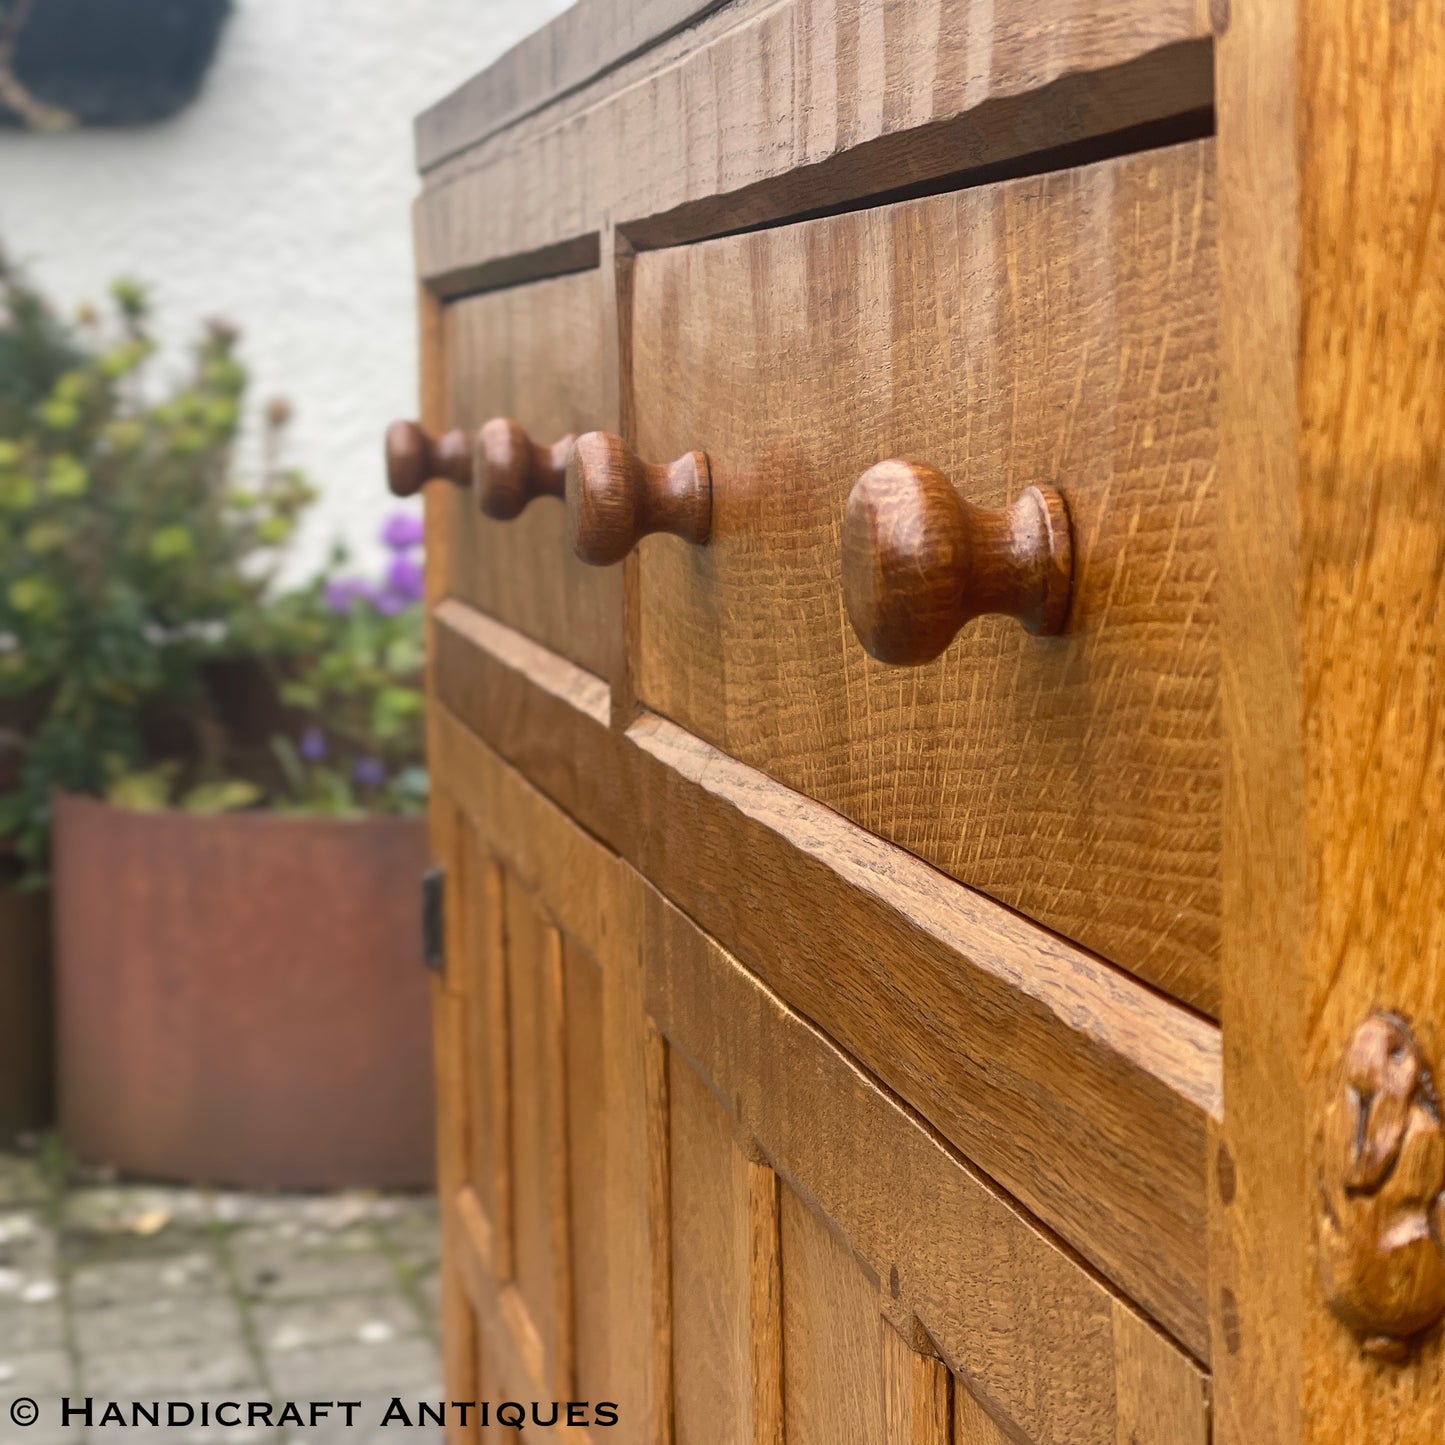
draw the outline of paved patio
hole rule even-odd
[[[437,1429],[379,1428],[391,1400],[441,1400],[437,1331],[437,1222],[432,1200],[362,1195],[274,1197],[91,1181],[77,1183],[61,1159],[0,1153],[0,1441],[8,1445],[100,1445],[133,1440],[364,1442],[439,1438]],[[164,1430],[99,1423],[106,1401],[243,1402],[362,1400],[351,1429],[342,1415],[306,1428],[199,1425]],[[93,1400],[94,1426],[61,1425],[61,1397]],[[33,1398],[40,1418],[26,1429],[12,1422],[12,1404]]]

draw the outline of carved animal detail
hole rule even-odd
[[[1381,1359],[1403,1363],[1420,1336],[1445,1316],[1445,1135],[1429,1067],[1406,1021],[1394,1014],[1371,1015],[1354,1033],[1335,1082],[1320,1136],[1320,1268],[1332,1311],[1360,1337],[1365,1352]]]

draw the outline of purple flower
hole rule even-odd
[[[326,585],[324,594],[327,607],[333,612],[344,614],[351,612],[357,600],[366,596],[371,590],[369,584],[359,579],[345,578],[330,580]]]
[[[301,757],[307,762],[316,763],[323,761],[329,752],[324,732],[318,727],[313,725],[306,729],[301,738],[298,750]]]
[[[398,554],[393,559],[388,569],[386,581],[387,591],[408,603],[421,601],[425,593],[425,576],[423,567],[407,555]]]
[[[385,616],[395,616],[404,610],[409,604],[406,599],[392,592],[381,592],[370,599],[378,612]]]
[[[352,780],[359,786],[369,788],[378,788],[386,782],[387,774],[385,767],[381,761],[373,757],[362,757],[355,762],[352,769]]]
[[[422,544],[424,537],[424,524],[420,518],[409,512],[395,512],[386,522],[379,537],[386,547],[396,552],[402,552]]]

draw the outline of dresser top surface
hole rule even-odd
[[[415,130],[417,169],[423,172],[569,93],[593,83],[673,35],[730,4],[733,0],[577,0],[576,4],[545,24],[418,117]]]

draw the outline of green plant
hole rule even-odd
[[[344,613],[328,606],[326,580],[280,594],[275,581],[285,546],[314,493],[305,478],[278,460],[291,408],[280,401],[266,408],[263,474],[248,486],[234,476],[233,453],[247,381],[232,326],[212,321],[197,341],[191,374],[157,393],[147,365],[154,351],[144,290],[130,282],[116,283],[110,321],[91,311],[64,323],[0,253],[0,849],[32,873],[45,867],[51,794],[58,789],[106,796],[123,805],[217,811],[272,802],[333,812],[414,806],[423,785],[405,770],[420,756],[420,615],[413,596],[392,607],[393,590]],[[218,695],[217,671],[237,659],[255,664],[253,684],[278,695],[273,740],[244,737]],[[335,734],[348,771],[344,787],[307,763],[299,744],[316,727]],[[367,784],[377,771],[364,758],[385,768],[385,784]]]
[[[294,665],[280,692],[284,702],[309,720],[296,737],[277,735],[271,741],[290,794],[281,807],[343,815],[364,811],[409,812],[425,804],[428,778],[420,763],[425,698],[419,683],[423,664],[420,612],[422,585],[420,566],[408,552],[421,541],[397,543],[397,528],[411,519],[399,517],[387,525],[395,555],[382,585],[335,575],[345,556],[335,556],[331,575],[282,600],[271,620],[298,643]]]

